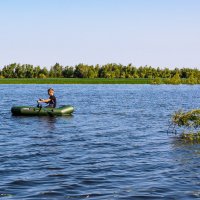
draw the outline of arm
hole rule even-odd
[[[42,102],[47,103],[51,101],[51,99],[50,99],[40,99],[39,98],[38,103],[44,103]]]

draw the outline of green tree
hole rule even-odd
[[[33,78],[34,76],[34,67],[31,65],[25,65],[25,77],[28,78]]]
[[[43,77],[45,76],[46,79],[49,75],[49,72],[45,66],[44,68],[42,68],[39,72],[39,76],[40,78],[41,74],[45,75]]]
[[[24,66],[22,66],[19,64],[17,64],[15,68],[15,77],[18,78],[25,78],[25,70]]]
[[[62,76],[66,78],[73,78],[74,76],[74,68],[72,67],[67,66],[63,69],[62,74]]]
[[[88,73],[87,77],[90,78],[98,78],[98,74],[97,67],[89,66],[88,67]]]
[[[181,79],[179,73],[176,73],[171,79],[170,78],[168,83],[171,84],[181,84]]]
[[[171,78],[171,73],[169,69],[167,68],[165,68],[162,72],[162,78]]]
[[[88,76],[89,66],[87,65],[85,65],[81,63],[81,64],[76,65],[75,67],[74,76],[78,78],[88,78]]]
[[[40,73],[38,78],[39,78],[43,79],[47,77],[42,73]]]
[[[198,79],[193,76],[195,75],[191,74],[186,80],[186,83],[189,84],[197,84],[198,83]]]
[[[8,65],[3,67],[2,71],[2,75],[6,78],[15,78],[15,68],[17,64],[15,63]]]
[[[58,63],[55,64],[55,65],[51,67],[49,74],[50,77],[59,78],[63,77],[62,76],[63,66],[62,66]]]
[[[38,66],[34,68],[33,73],[34,78],[39,78],[39,73],[40,75],[41,70],[40,66]]]

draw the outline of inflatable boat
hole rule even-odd
[[[20,106],[13,106],[11,109],[12,114],[15,115],[33,116],[54,116],[71,115],[73,113],[74,109],[73,107],[69,105],[65,105],[58,108],[52,108],[42,107],[38,107]]]

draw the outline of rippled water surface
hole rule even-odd
[[[37,98],[47,98],[46,90],[52,85],[0,85],[1,92],[0,113],[0,199],[41,199],[55,200],[60,199],[104,199],[108,200],[117,199],[187,199],[200,198],[200,145],[186,145],[178,143],[174,135],[167,135],[167,131],[171,114],[178,109],[200,108],[200,86],[169,86],[163,85],[159,86],[147,85],[53,85],[58,102],[58,106],[66,104],[74,105],[75,109],[73,116],[67,117],[17,117],[11,115],[10,108],[14,105],[36,105]]]

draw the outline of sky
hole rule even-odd
[[[0,0],[0,67],[13,63],[39,65],[43,67],[49,67],[57,63],[59,63],[64,66],[82,63],[93,65],[97,64],[118,63],[125,65],[131,63],[137,67],[146,65],[154,67],[169,68],[182,67],[196,68],[200,69],[200,0]]]

